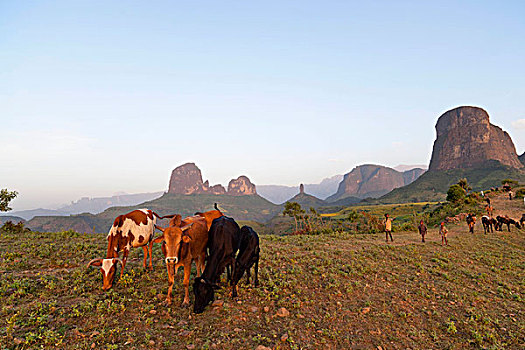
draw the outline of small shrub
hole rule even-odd
[[[456,184],[451,186],[447,192],[447,195],[446,200],[449,202],[454,203],[458,203],[464,199],[466,195],[465,191],[460,185]]]

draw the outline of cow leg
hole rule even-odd
[[[148,246],[149,252],[149,259],[150,257],[149,265],[149,269],[152,270],[153,270],[152,261],[152,252],[153,244],[153,240],[150,240],[149,247]]]
[[[183,302],[181,306],[184,307],[188,307],[189,305],[189,285],[191,269],[191,262],[190,260],[190,264],[184,266],[184,276],[183,285],[185,290],[185,294]]]
[[[129,251],[126,247],[123,251],[123,254],[122,265],[120,277],[122,278],[124,269],[127,261],[128,253],[129,255]]]
[[[256,288],[259,284],[258,275],[258,268],[259,258],[257,258],[257,259],[254,266],[254,276],[255,274],[254,280],[254,284]]]
[[[168,278],[169,284],[167,297],[166,302],[167,305],[171,305],[172,301],[172,292],[174,284],[174,280],[178,269],[178,266],[174,266],[173,262],[168,264],[166,264],[168,274]]]
[[[144,255],[143,262],[143,268],[146,269],[146,265],[148,254],[148,250],[146,246],[142,246]]]
[[[236,298],[237,296],[237,288],[236,283],[232,278],[230,281],[232,288],[232,298]],[[235,275],[236,267],[236,262],[234,257],[231,257],[230,263],[231,265],[231,276],[233,276]]]
[[[250,278],[251,276],[250,271],[250,267],[248,267],[247,271],[246,269],[247,281],[247,285],[251,284],[250,283]]]

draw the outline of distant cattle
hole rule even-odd
[[[258,278],[258,266],[260,251],[259,238],[256,232],[250,226],[243,226],[240,231],[241,237],[239,251],[236,258],[236,264],[233,276],[233,282],[236,286],[246,271],[248,285],[250,282],[250,270],[253,265],[254,269],[254,285],[258,286],[259,283]]]
[[[497,216],[496,218],[499,224],[499,230],[502,231],[502,229],[503,225],[507,225],[508,231],[509,233],[510,231],[510,226],[511,224],[516,226],[519,230],[521,227],[520,223],[514,220],[507,216]]]
[[[214,289],[217,288],[217,284],[224,269],[231,265],[233,275],[235,275],[235,268],[236,264],[235,255],[239,249],[241,238],[240,228],[236,222],[231,217],[222,216],[213,220],[208,237],[208,246],[209,254],[204,272],[201,276],[196,278],[193,287],[195,297],[194,312],[199,313],[203,312],[205,307],[214,299]],[[232,292],[232,297],[236,297],[236,287],[231,278]]]
[[[156,241],[163,239],[165,243],[162,246],[166,264],[169,284],[166,302],[168,305],[172,303],[172,292],[175,276],[179,267],[183,266],[184,274],[183,285],[185,289],[185,293],[182,306],[189,306],[189,285],[192,261],[196,261],[197,275],[201,274],[204,270],[206,255],[206,249],[208,238],[208,230],[205,218],[198,216],[194,216],[186,218],[178,223],[166,228],[156,227],[163,232],[163,236],[155,240]]]
[[[521,226],[524,227],[525,225],[525,214],[522,214],[522,216],[520,220],[519,221]]]
[[[474,233],[474,229],[476,220],[476,216],[473,214],[468,214],[466,218],[466,221],[469,228],[469,232],[472,233]]]
[[[157,218],[161,219],[171,217],[167,216],[161,217],[156,213],[148,209],[140,209],[119,216],[115,219],[107,237],[108,243],[106,259],[99,258],[91,260],[87,265],[90,266],[100,267],[103,277],[103,290],[111,289],[118,263],[122,264],[121,274],[121,278],[125,267],[128,255],[131,248],[142,247],[144,252],[143,266],[146,268],[146,263],[149,251],[149,268],[152,269],[152,250],[154,230],[154,226]],[[122,259],[119,258],[119,251],[123,251],[123,255]]]
[[[482,215],[482,222],[484,229],[484,233],[490,232],[493,232],[498,229],[499,225],[497,220],[488,216],[484,215],[483,217]]]

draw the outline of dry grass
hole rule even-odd
[[[84,267],[90,259],[105,254],[105,235],[87,235],[70,232],[46,233],[0,234],[1,307],[0,344],[2,348],[52,348],[141,349],[145,348],[166,349],[254,349],[258,344],[277,349],[368,349],[380,346],[384,349],[461,349],[465,348],[518,349],[525,345],[524,285],[525,267],[525,231],[502,232],[484,235],[480,225],[471,235],[464,224],[450,227],[449,247],[441,247],[437,232],[431,229],[424,245],[416,233],[406,232],[394,234],[395,243],[384,243],[384,234],[352,235],[343,232],[329,235],[303,236],[281,236],[269,235],[261,237],[260,288],[241,285],[239,301],[232,301],[226,288],[220,289],[217,297],[224,300],[223,306],[207,308],[203,314],[196,315],[176,304],[169,309],[162,305],[168,285],[159,247],[155,248],[155,270],[146,273],[141,267],[142,251],[134,250],[124,276],[109,293],[102,292],[100,271]],[[494,199],[495,209],[519,214],[518,202]],[[284,317],[276,316],[282,306],[291,313]],[[175,289],[176,296],[183,296],[181,283]]]

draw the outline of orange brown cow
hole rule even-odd
[[[206,247],[208,239],[208,228],[205,218],[200,216],[188,217],[181,221],[173,221],[174,225],[163,228],[155,226],[163,232],[163,236],[155,239],[155,243],[164,240],[162,248],[165,258],[168,276],[169,287],[166,302],[169,306],[172,302],[172,293],[175,276],[179,267],[183,267],[184,271],[183,285],[185,289],[185,293],[182,306],[189,306],[189,282],[192,262],[196,261],[197,273],[199,276],[204,270],[206,254]]]

